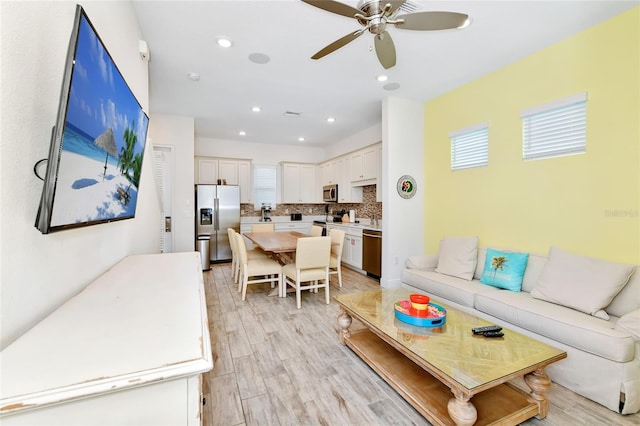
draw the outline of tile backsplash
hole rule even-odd
[[[337,212],[343,209],[347,211],[354,209],[358,218],[382,219],[382,203],[376,201],[376,185],[363,186],[363,203],[341,203],[329,204],[330,208],[330,215],[335,211]],[[300,213],[303,215],[324,215],[325,202],[318,204],[281,204],[272,210],[271,216],[286,216],[292,213]],[[241,204],[241,217],[261,217],[261,210],[254,210],[253,204]]]

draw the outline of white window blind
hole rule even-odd
[[[451,132],[449,136],[451,143],[451,170],[459,170],[463,169],[488,166],[488,123],[481,123],[479,124]]]
[[[586,152],[586,111],[587,93],[577,95],[525,110],[521,114],[523,130],[523,159],[537,159],[584,153]]]
[[[277,171],[277,166],[266,166],[254,165],[254,209],[259,210],[263,204],[267,204],[274,208],[276,207],[276,193]]]

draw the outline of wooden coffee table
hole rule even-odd
[[[488,338],[473,335],[470,329],[491,324],[487,321],[433,300],[448,310],[444,326],[434,328],[412,326],[395,318],[393,305],[396,301],[408,299],[411,292],[405,289],[389,290],[381,289],[336,296],[343,312],[337,317],[341,331],[341,341],[349,347],[434,425],[516,425],[531,417],[544,418],[547,413],[547,400],[544,395],[551,383],[543,367],[566,357],[565,352],[508,329],[503,329],[504,338]],[[522,376],[532,391],[528,394],[506,382]],[[349,331],[354,317],[367,328],[356,331]]]

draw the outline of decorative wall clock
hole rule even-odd
[[[400,197],[407,199],[412,198],[415,194],[417,187],[415,179],[409,175],[404,175],[399,178],[397,185],[397,191]]]

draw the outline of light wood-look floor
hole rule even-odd
[[[338,341],[336,318],[340,312],[336,302],[325,305],[323,289],[316,294],[303,292],[301,310],[296,309],[295,295],[290,294],[286,299],[268,296],[269,284],[249,285],[246,299],[243,303],[231,276],[231,268],[229,263],[213,265],[212,270],[204,273],[214,366],[212,371],[204,375],[203,391],[206,402],[203,408],[204,426],[263,425],[425,425],[430,424],[351,351]],[[621,416],[554,383],[547,395],[550,401],[548,417],[543,420],[531,419],[522,425],[558,426],[575,425],[591,426],[640,425],[640,415]],[[332,276],[331,295],[378,288],[379,282],[343,267],[343,288],[337,287],[337,277]],[[514,382],[521,388],[528,389],[522,380]]]

